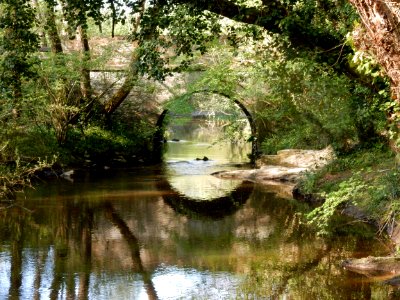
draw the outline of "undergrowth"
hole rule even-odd
[[[371,219],[375,220],[379,227],[378,229],[380,233],[387,232],[391,234],[396,221],[400,220],[400,171],[396,162],[394,155],[390,150],[382,148],[374,148],[372,149],[365,149],[346,155],[339,155],[337,159],[323,168],[315,172],[308,173],[299,184],[300,191],[304,194],[313,194],[326,199],[324,203],[307,214],[307,222],[315,227],[320,234],[329,234],[332,229],[330,225],[333,217],[339,209],[351,204],[367,214]]]

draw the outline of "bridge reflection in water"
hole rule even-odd
[[[253,182],[243,182],[233,190],[229,192],[226,192],[226,195],[211,199],[199,199],[191,198],[175,190],[167,180],[164,180],[157,183],[157,188],[161,191],[164,201],[172,207],[177,212],[192,217],[196,217],[200,216],[204,217],[221,218],[225,216],[233,214],[236,211],[248,200],[253,190],[254,186]]]

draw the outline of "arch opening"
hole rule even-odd
[[[255,122],[252,115],[242,102],[221,92],[209,91],[197,91],[184,94],[170,101],[158,118],[156,125],[156,130],[153,141],[153,147],[155,156],[160,163],[163,158],[164,147],[166,140],[165,134],[166,132],[166,126],[171,118],[186,116],[190,116],[193,118],[220,117],[227,119],[229,115],[236,120],[232,121],[237,123],[239,119],[245,119],[247,122],[247,138],[243,137],[245,129],[239,129],[236,134],[242,135],[242,141],[251,143],[251,150],[247,153],[251,163],[254,163],[258,152],[257,132]],[[240,112],[241,116],[232,114],[233,109]],[[207,101],[203,101],[206,96]]]

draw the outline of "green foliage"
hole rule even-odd
[[[355,175],[350,178],[340,183],[337,190],[326,194],[321,195],[325,198],[325,202],[320,206],[310,212],[307,216],[309,224],[315,225],[318,230],[320,234],[325,234],[329,233],[329,225],[333,215],[336,213],[339,206],[344,203],[355,202],[363,197],[367,195],[370,189],[365,183],[359,175]]]
[[[141,30],[132,34],[131,39],[139,42],[138,53],[138,59],[135,65],[140,74],[149,76],[158,80],[162,80],[173,71],[181,71],[187,67],[196,53],[204,54],[206,50],[205,44],[214,39],[215,35],[219,33],[219,28],[218,17],[206,11],[200,10],[190,6],[181,5],[177,6],[173,5],[167,5],[159,6],[156,4],[153,6],[149,6],[144,13],[141,20]],[[179,64],[174,66],[170,64],[171,59],[175,59],[177,57],[181,57]]]
[[[386,148],[377,148],[360,150],[349,155],[341,155],[332,163],[317,171],[306,174],[300,183],[300,190],[305,194],[313,194],[318,197],[325,199],[325,203],[312,211],[307,215],[308,222],[316,227],[320,234],[328,234],[337,229],[333,226],[338,210],[349,204],[355,206],[379,224],[380,232],[384,232],[386,229],[390,233],[395,220],[398,220],[400,209],[399,203],[400,193],[400,177],[398,173],[397,166],[393,166],[394,162],[394,155]]]
[[[61,0],[61,4],[66,8],[63,10],[65,19],[68,22],[70,33],[74,32],[78,26],[87,26],[87,20],[89,17],[93,19],[97,25],[102,21],[102,17],[101,10],[104,5],[103,0],[80,1],[72,0]]]
[[[371,217],[379,221],[379,229],[382,234],[385,230],[391,235],[395,222],[399,221],[400,213],[400,176],[397,169],[385,170],[384,174],[378,178],[370,188],[369,199],[359,205],[370,212]]]
[[[136,156],[139,155],[142,157],[144,153],[151,154],[151,138],[154,131],[149,128],[149,124],[141,123],[136,124],[135,128],[129,129],[122,125],[115,124],[109,129],[98,126],[87,126],[83,131],[77,130],[71,130],[69,135],[66,141],[65,148],[69,150],[78,162],[84,159],[88,159],[94,163],[109,163],[122,157],[125,163],[137,162]]]
[[[5,0],[0,3],[0,99],[7,97],[14,98],[13,108],[19,108],[19,103],[16,103],[22,95],[22,81],[33,76],[32,66],[36,61],[32,58],[32,54],[38,47],[38,42],[37,35],[33,32],[34,12],[28,0]]]
[[[207,70],[201,74],[197,80],[188,87],[192,91],[202,91],[214,93],[218,93],[227,97],[233,97],[237,96],[238,84],[242,80],[240,74],[245,72],[245,70],[238,68],[233,65],[233,57],[228,48],[217,47],[210,49],[209,57],[212,58],[207,66]]]
[[[175,97],[168,102],[165,106],[165,108],[172,112],[174,114],[190,114],[195,111],[195,107],[193,105],[190,100],[192,95],[188,94],[183,94],[183,95],[176,97]]]
[[[320,169],[306,174],[299,183],[299,187],[303,194],[323,193],[327,194],[338,189],[339,183],[349,178],[353,172],[366,173],[378,168],[386,168],[392,165],[394,158],[393,153],[385,147],[381,148],[360,149],[352,153],[338,154],[336,159],[327,165]]]
[[[120,151],[128,148],[130,143],[127,139],[112,132],[108,131],[96,126],[92,127],[85,129],[82,136],[79,131],[72,131],[68,141],[71,144],[74,154],[84,158],[85,154],[89,155],[95,159],[95,160],[104,159],[111,156],[115,156],[115,151]],[[69,145],[67,143],[67,148]]]
[[[21,156],[19,149],[15,143],[21,142],[15,140],[9,140],[0,145],[0,199],[15,199],[15,193],[21,191],[25,188],[31,186],[31,179],[35,176],[36,172],[46,168],[50,168],[56,160],[56,156],[51,156],[41,159],[39,158],[32,161],[32,157],[25,157],[29,152],[23,151],[27,149],[21,149],[23,154]],[[34,143],[40,142],[40,140],[35,140],[31,139],[31,151],[40,150],[42,149]],[[30,135],[25,135],[27,139],[33,137]],[[21,143],[21,145],[26,146],[26,143]]]
[[[378,144],[376,148],[362,149],[349,154],[349,153],[341,155],[334,161],[330,164],[325,167],[324,170],[326,172],[336,173],[346,171],[352,171],[350,170],[360,171],[363,169],[369,169],[374,167],[380,164],[392,164],[394,159],[394,154],[385,146],[379,147]]]
[[[315,129],[315,127],[308,123],[301,123],[296,126],[292,125],[287,127],[285,131],[284,128],[275,128],[276,133],[267,136],[264,140],[261,145],[261,150],[266,154],[276,154],[276,152],[280,150],[297,148],[304,149],[321,149],[329,145],[332,141],[325,136],[321,135],[321,133]]]
[[[300,189],[301,193],[305,195],[309,194],[309,195],[316,192],[317,185],[320,178],[320,172],[306,172],[299,181],[298,186]]]
[[[239,117],[234,117],[229,119],[225,119],[225,124],[223,127],[223,131],[225,139],[230,141],[231,142],[237,143],[250,142],[250,134],[251,136],[248,120],[243,116]]]
[[[281,59],[275,55],[275,60],[266,62],[257,72],[265,82],[267,89],[264,98],[259,100],[260,106],[258,113],[258,118],[262,119],[266,132],[263,147],[270,152],[274,151],[270,137],[281,136],[285,139],[299,141],[301,146],[307,146],[311,148],[318,148],[327,143],[332,144],[337,149],[345,150],[359,143],[368,143],[372,144],[378,140],[378,130],[382,130],[382,126],[385,122],[385,115],[379,108],[386,100],[383,96],[375,94],[374,89],[362,85],[343,75],[338,75],[331,66],[316,61],[311,57],[299,56],[295,58],[285,57]]]

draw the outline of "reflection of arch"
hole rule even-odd
[[[201,216],[205,217],[220,218],[232,214],[240,208],[248,199],[253,191],[254,185],[252,182],[244,181],[234,190],[226,196],[221,197],[210,200],[198,200],[187,197],[176,191],[167,180],[162,180],[157,183],[157,187],[162,193],[163,200],[177,212],[192,217]]]
[[[251,162],[254,163],[258,152],[257,129],[253,118],[251,114],[247,108],[238,100],[229,95],[219,91],[212,91],[207,90],[203,91],[196,91],[188,93],[183,96],[191,96],[195,94],[203,93],[208,94],[213,94],[222,96],[231,100],[242,110],[246,117],[249,123],[251,130],[251,137],[252,147],[251,158]],[[158,119],[156,125],[156,131],[153,138],[153,147],[155,156],[160,160],[161,159],[163,140],[163,126],[165,118],[168,113],[168,109],[165,109],[161,114]]]

